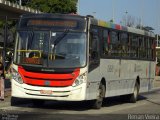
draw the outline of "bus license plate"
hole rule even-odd
[[[52,95],[53,91],[51,90],[40,90],[40,92],[41,94]]]

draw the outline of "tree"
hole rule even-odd
[[[32,8],[35,9],[39,10],[46,13],[76,13],[77,11],[77,4],[78,0],[20,0],[22,1],[22,5],[24,5]],[[11,2],[17,3],[20,1],[18,0],[8,0]]]
[[[130,27],[134,27],[135,23],[135,18],[133,16],[129,15],[124,15],[126,16],[123,16],[122,20],[123,22],[122,23],[126,26]]]
[[[134,27],[138,29],[142,29],[145,30],[144,25],[143,27],[141,18],[136,17],[129,15],[125,15],[124,17],[123,15],[122,21],[120,23],[125,26],[132,27]]]
[[[48,13],[76,13],[77,9],[76,7],[77,1],[78,0],[31,0],[31,1],[28,5],[29,7],[40,10],[40,11]]]
[[[137,23],[136,28],[138,29],[142,29],[143,27],[141,23],[141,19],[139,18],[137,18]]]

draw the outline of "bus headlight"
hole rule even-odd
[[[16,70],[12,69],[12,79],[13,79],[18,82],[18,83],[23,84],[23,80],[22,80],[21,76]]]
[[[84,73],[80,75],[79,75],[74,82],[72,86],[75,87],[81,84],[86,82],[87,76],[86,74],[88,73]]]

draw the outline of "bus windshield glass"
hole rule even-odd
[[[86,63],[86,34],[83,32],[75,32],[67,30],[67,32],[65,31],[39,31],[25,30],[27,31],[19,30],[21,31],[17,31],[17,43],[15,51],[15,57],[14,62],[18,64],[27,65],[32,65],[50,68],[68,68],[83,67]]]

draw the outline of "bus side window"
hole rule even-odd
[[[96,68],[99,64],[99,42],[98,29],[94,28],[91,28],[90,34],[89,45],[89,56],[90,68],[92,69]]]
[[[108,30],[103,30],[102,41],[103,39],[103,46],[102,44],[103,48],[103,55],[105,56],[109,54],[109,48],[110,40]]]
[[[91,59],[97,59],[98,57],[98,50],[99,52],[98,48],[99,49],[98,43],[99,45],[98,40],[99,42],[98,31],[95,29],[93,29],[90,34],[90,55]]]
[[[121,55],[121,48],[119,38],[119,33],[116,31],[112,31],[110,32],[111,44],[109,45],[109,49],[111,52],[112,57],[120,57]]]
[[[129,38],[127,33],[123,32],[124,33],[120,33],[120,37],[121,51],[121,56],[124,57],[128,57],[129,55]]]
[[[131,43],[130,56],[132,58],[138,58],[138,51],[139,45],[138,36],[133,34],[129,37],[131,38]]]

